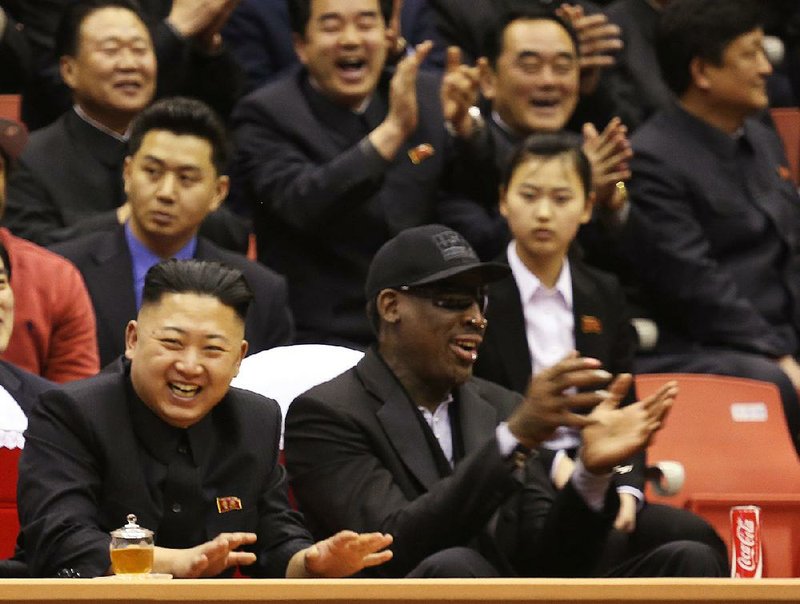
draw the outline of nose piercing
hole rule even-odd
[[[485,330],[488,324],[488,320],[484,318],[480,320],[476,319],[477,318],[474,318],[470,319],[469,324],[481,330]]]

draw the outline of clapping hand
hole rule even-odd
[[[665,418],[673,404],[678,392],[677,384],[673,381],[662,386],[656,393],[632,404],[620,407],[620,402],[632,384],[631,374],[620,374],[610,386],[608,396],[585,418],[589,421],[582,429],[582,438],[581,459],[587,470],[595,474],[611,473],[613,468],[646,446],[656,431],[660,429]]]

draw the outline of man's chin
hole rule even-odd
[[[359,108],[364,102],[368,98],[373,94],[377,84],[377,80],[374,81],[370,78],[357,84],[340,83],[336,88],[323,92],[330,98],[339,104],[354,110]]]

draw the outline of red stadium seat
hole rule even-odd
[[[8,94],[4,95],[0,95],[0,118],[11,119],[11,120],[20,121],[20,105],[21,99],[20,95],[14,94]]]
[[[729,509],[736,505],[757,505],[761,507],[762,533],[764,552],[764,577],[800,577],[800,462],[788,432],[777,387],[773,384],[747,379],[713,375],[681,374],[643,374],[636,377],[636,388],[641,397],[647,396],[668,380],[677,380],[680,392],[664,427],[657,435],[648,452],[650,461],[675,460],[683,464],[686,474],[683,490],[674,497],[660,497],[654,493],[647,495],[650,500],[689,508],[709,521],[730,546]]]
[[[769,111],[783,142],[789,164],[788,166],[795,184],[800,185],[800,108],[774,108]]]
[[[16,486],[18,473],[17,466],[21,449],[10,449],[0,446],[0,559],[9,558],[13,553],[15,543],[19,529],[16,501]]]

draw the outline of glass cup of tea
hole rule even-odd
[[[110,554],[112,570],[115,575],[137,575],[150,573],[153,567],[154,551],[154,535],[153,531],[140,527],[134,514],[128,514],[127,519],[128,523],[122,527],[111,532]]]

